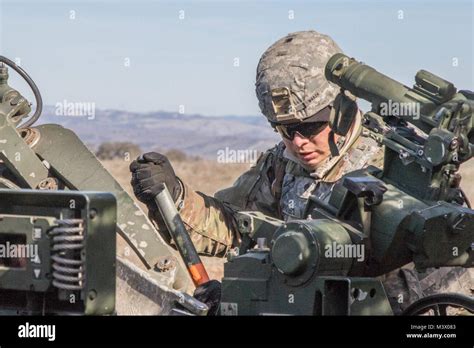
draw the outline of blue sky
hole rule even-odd
[[[0,53],[12,59],[19,58],[23,67],[30,73],[40,87],[46,104],[54,104],[64,100],[76,102],[94,102],[98,108],[123,109],[133,111],[178,111],[183,104],[185,113],[198,113],[208,115],[255,115],[260,113],[254,91],[255,68],[263,51],[276,40],[290,32],[311,29],[331,35],[346,53],[359,59],[407,85],[412,85],[415,73],[422,68],[433,72],[454,83],[458,88],[473,89],[473,36],[473,1],[462,0],[440,1],[146,1],[42,1],[0,0]],[[237,58],[240,66],[233,66]]]

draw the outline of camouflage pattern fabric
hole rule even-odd
[[[304,31],[289,34],[269,47],[262,56],[257,67],[256,78],[256,93],[262,113],[272,122],[279,122],[274,111],[272,95],[272,90],[285,87],[291,91],[291,97],[294,101],[295,111],[293,119],[287,121],[288,123],[301,121],[312,116],[332,103],[339,92],[339,87],[327,81],[324,75],[324,67],[331,56],[342,51],[330,37],[314,31]]]
[[[474,285],[473,276],[474,270],[457,267],[442,267],[438,269],[430,268],[424,272],[420,272],[413,268],[415,264],[411,263],[401,268],[393,271],[383,276],[379,277],[383,284],[394,313],[395,314],[400,314],[413,302],[426,296],[438,293],[459,293],[470,296],[474,295]]]
[[[281,212],[282,218],[286,221],[293,219],[302,219],[307,218],[304,216],[310,195],[314,195],[323,201],[327,201],[334,185],[341,177],[350,172],[359,169],[372,165],[377,167],[381,167],[383,163],[383,149],[374,139],[370,137],[368,132],[363,132],[360,113],[358,113],[352,130],[343,141],[340,146],[339,156],[330,157],[313,171],[303,168],[302,164],[297,162],[298,160],[287,151],[284,152],[284,156],[292,160],[288,162],[282,186],[282,193],[280,201]]]

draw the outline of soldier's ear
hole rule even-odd
[[[336,97],[333,104],[330,115],[329,125],[334,133],[341,136],[345,136],[349,131],[356,116],[358,111],[358,107],[356,101],[356,97],[348,91],[341,89],[340,93]]]

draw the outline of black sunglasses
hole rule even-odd
[[[324,122],[319,122],[299,123],[295,125],[275,125],[275,129],[285,138],[289,140],[293,140],[296,133],[306,138],[310,138],[320,133],[325,129],[329,122],[322,121]]]

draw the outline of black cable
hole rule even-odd
[[[39,118],[42,112],[43,104],[42,98],[39,90],[35,83],[29,75],[19,66],[16,63],[5,57],[0,55],[0,62],[5,64],[9,67],[15,71],[25,80],[32,90],[34,94],[36,102],[36,109],[34,115],[30,117],[27,121],[17,128],[24,128],[32,126]]]
[[[466,204],[469,209],[472,209],[471,203],[469,199],[463,189],[460,189],[460,192]]]

